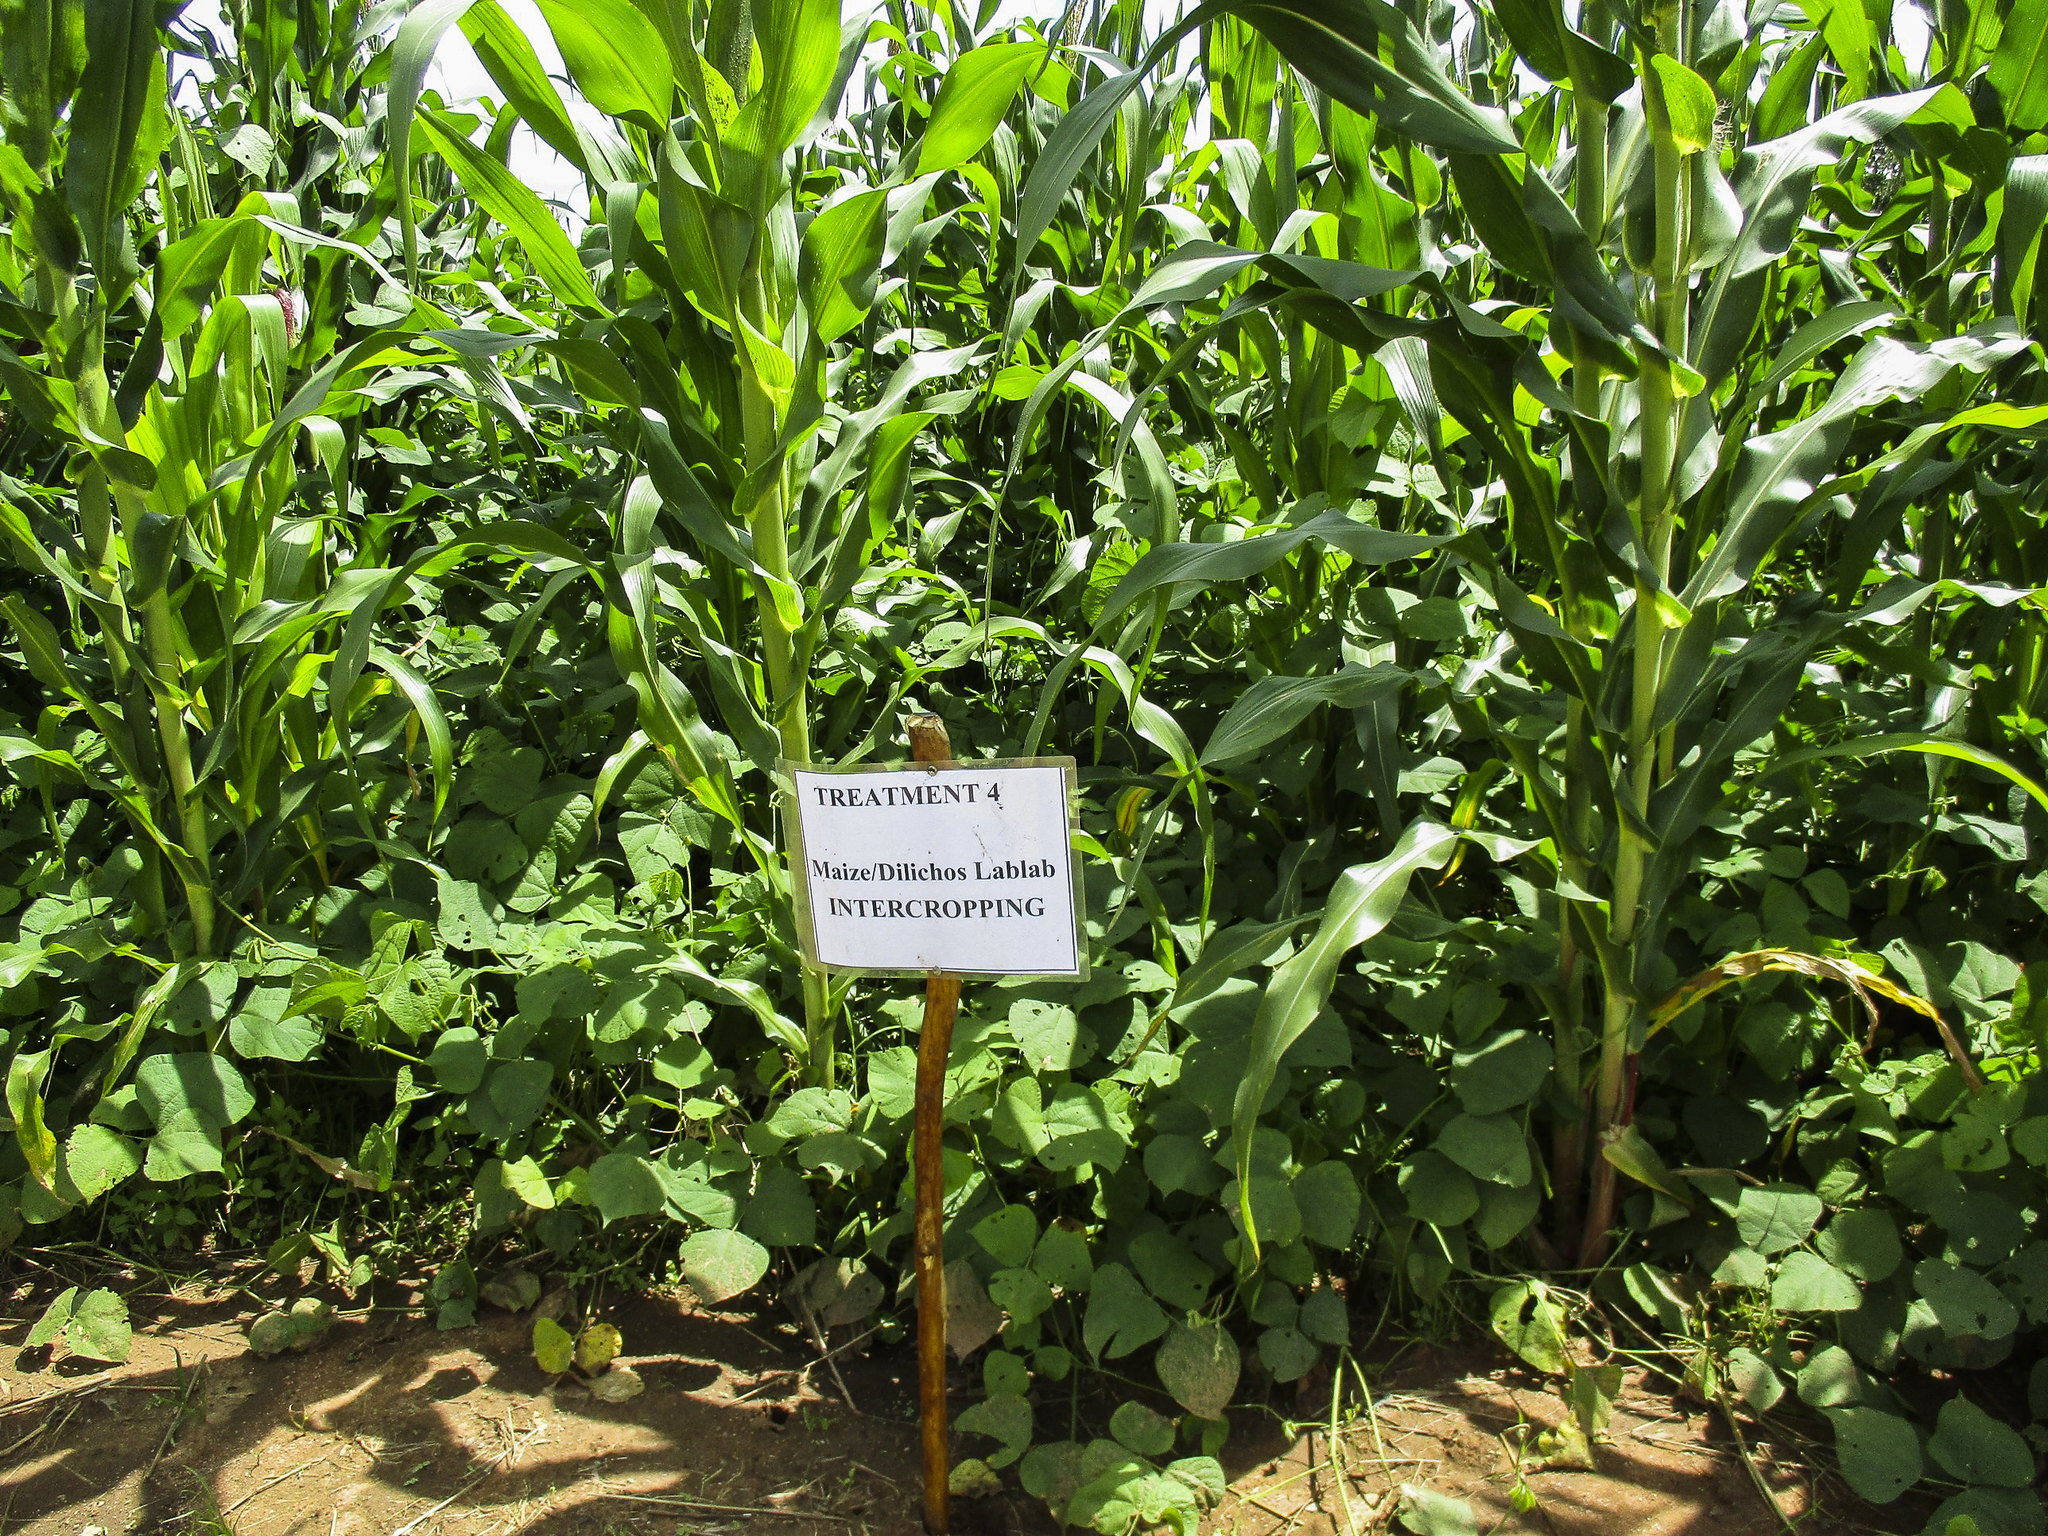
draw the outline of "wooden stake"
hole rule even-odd
[[[946,1309],[943,1242],[943,1132],[945,1075],[961,989],[960,977],[934,972],[927,980],[925,1009],[919,1046],[914,1111],[914,1249],[918,1304],[918,1345],[924,1485],[924,1526],[930,1536],[949,1536],[949,1432],[946,1385]],[[951,763],[952,757],[947,731],[937,716],[916,715],[906,721],[914,762]]]

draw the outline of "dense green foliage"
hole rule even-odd
[[[1828,1418],[1849,1486],[1882,1503],[1922,1481],[1985,1532],[2042,1530],[2024,1418],[2047,1421],[2048,1253],[2048,999],[2025,967],[2043,951],[2048,522],[2040,272],[2048,199],[2048,3],[1934,5],[1221,0],[1156,38],[1131,0],[1012,28],[948,7],[804,0],[539,0],[565,79],[494,1],[236,3],[223,44],[138,0],[0,0],[0,528],[6,533],[0,1043],[13,1136],[0,1146],[0,1244],[120,1213],[126,1241],[314,1244],[340,1278],[430,1255],[444,1325],[474,1314],[477,1261],[509,1241],[727,1300],[772,1285],[830,1326],[870,1317],[905,1270],[914,1001],[903,987],[812,974],[794,952],[773,765],[890,758],[912,705],[940,714],[961,754],[1078,757],[1093,979],[968,988],[948,1088],[951,1285],[987,1319],[986,1396],[959,1423],[1074,1524],[1185,1523],[1213,1491],[1226,1403],[1344,1356],[1368,1316],[1482,1317],[1597,1429],[1608,1351],[1652,1344],[1710,1401]],[[471,40],[506,105],[478,114],[423,88],[449,28]],[[522,124],[581,178],[574,208],[549,207],[508,165]],[[1098,1365],[1164,1389],[1092,1424],[1060,1384]],[[64,1300],[38,1332],[106,1353],[117,1320],[100,1293]],[[1916,1428],[1909,1377],[1963,1371],[1964,1394]],[[456,1230],[394,1228],[464,1191]]]

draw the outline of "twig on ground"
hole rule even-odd
[[[1784,1512],[1775,1495],[1764,1479],[1741,1431],[1735,1414],[1725,1399],[1717,1399],[1716,1404],[1721,1410],[1734,1436],[1741,1454],[1741,1459],[1755,1487],[1788,1533],[1797,1536],[1797,1526]]]
[[[108,1386],[112,1371],[106,1371],[92,1377],[84,1378],[19,1402],[0,1406],[0,1417],[26,1412],[64,1397],[86,1393]],[[161,1390],[155,1387],[146,1387],[130,1384],[125,1390]]]
[[[546,1421],[536,1422],[535,1427],[502,1452],[457,1491],[406,1523],[394,1529],[390,1536],[407,1536],[428,1520],[471,1492],[497,1470],[508,1462],[543,1432]]]
[[[194,1391],[205,1370],[206,1362],[203,1357],[193,1368],[191,1374],[185,1378],[184,1388],[163,1437],[143,1474],[145,1484],[173,1442],[184,1418],[185,1412]],[[181,1375],[184,1371],[181,1355],[174,1348],[174,1360]]]
[[[220,1512],[223,1518],[267,1490],[328,1459],[331,1454],[331,1450],[306,1461],[286,1472],[272,1478],[237,1499],[234,1503],[223,1508]]]
[[[737,1403],[745,1401],[767,1390],[771,1386],[784,1379],[802,1379],[817,1364],[845,1353],[871,1337],[880,1330],[878,1325],[833,1348],[817,1361],[811,1361],[799,1368],[780,1368],[761,1373],[752,1386],[734,1396],[730,1401]],[[637,1358],[626,1363],[638,1365],[641,1361]],[[692,1357],[673,1357],[685,1360]]]
[[[719,1513],[757,1515],[797,1520],[820,1520],[850,1525],[856,1523],[846,1517],[822,1512],[783,1510],[767,1506],[724,1504],[689,1498],[625,1493],[607,1489],[600,1484],[596,1495],[604,1499],[710,1511]]]
[[[54,1409],[33,1429],[0,1451],[0,1460],[11,1456],[54,1428],[59,1431],[78,1410],[79,1403],[71,1403],[61,1414]]]
[[[802,1292],[802,1286],[796,1286],[793,1293],[804,1322],[819,1352],[820,1360],[828,1366],[842,1398],[849,1411],[858,1416],[862,1416],[853,1399],[834,1358],[835,1352],[830,1349],[813,1310]]]
[[[1698,1455],[1715,1459],[1725,1459],[1731,1454],[1722,1448],[1645,1433],[1636,1429],[1630,1429],[1625,1432],[1637,1441],[1680,1453]]]
[[[735,1395],[732,1400],[735,1404],[743,1402],[766,1391],[772,1386],[783,1383],[793,1383],[801,1380],[810,1367],[806,1366],[800,1369],[781,1369],[765,1373],[746,1391]]]
[[[722,1319],[756,1342],[776,1353],[785,1355],[789,1352],[786,1347],[764,1338],[744,1326],[729,1319]]]

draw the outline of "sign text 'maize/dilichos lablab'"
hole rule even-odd
[[[842,770],[784,765],[799,934],[808,959],[829,969],[884,973],[1043,976],[1079,976],[1085,970],[1078,883],[1070,841],[1071,758]]]

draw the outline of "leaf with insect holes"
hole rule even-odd
[[[252,1322],[247,1332],[247,1340],[251,1352],[260,1357],[268,1357],[280,1354],[292,1347],[298,1336],[297,1327],[284,1311],[272,1311],[264,1314]]]
[[[194,1110],[181,1108],[165,1115],[148,1144],[144,1166],[145,1177],[158,1182],[173,1182],[195,1174],[220,1173],[223,1167],[219,1130],[204,1120]]]
[[[1852,1407],[1825,1410],[1836,1433],[1836,1449],[1843,1476],[1857,1495],[1875,1504],[1890,1503],[1920,1479],[1922,1468],[1920,1441],[1911,1423],[1897,1415],[1870,1408]]]
[[[513,1312],[526,1311],[539,1301],[542,1289],[539,1278],[528,1270],[508,1267],[480,1285],[479,1294],[481,1299],[500,1309]]]
[[[63,1170],[84,1201],[94,1201],[139,1170],[144,1159],[135,1142],[107,1126],[84,1124],[73,1127],[65,1142],[61,1158]]]
[[[1453,1117],[1438,1133],[1434,1146],[1442,1154],[1474,1177],[1491,1182],[1516,1186],[1529,1183],[1532,1173],[1526,1134],[1517,1118],[1507,1114],[1480,1116],[1464,1113]]]
[[[50,1303],[30,1330],[23,1342],[24,1349],[37,1349],[54,1344],[60,1337],[65,1326],[71,1318],[78,1294],[78,1287],[70,1287],[63,1291]]]
[[[1319,1345],[1294,1326],[1278,1326],[1265,1329],[1258,1338],[1259,1358],[1277,1382],[1294,1381],[1307,1374],[1321,1357],[1322,1351]]]
[[[1738,1347],[1730,1352],[1727,1361],[1727,1378],[1736,1395],[1755,1413],[1765,1413],[1778,1402],[1785,1390],[1783,1382],[1772,1366],[1755,1352],[1745,1347]]]
[[[132,1336],[127,1305],[118,1295],[107,1289],[94,1289],[78,1299],[63,1327],[63,1336],[67,1347],[75,1355],[112,1364],[125,1363],[131,1350]]]
[[[1998,1487],[2025,1488],[2034,1480],[2034,1454],[2019,1432],[1994,1418],[1967,1398],[1958,1394],[1941,1405],[1935,1430],[1926,1449],[1939,1468],[1965,1483]]]
[[[1929,1257],[1914,1267],[1913,1286],[1928,1305],[1947,1337],[1972,1336],[1988,1340],[2003,1339],[2014,1332],[2018,1319],[2015,1307],[1995,1284],[1973,1269]]]
[[[1180,1237],[1165,1229],[1155,1229],[1132,1240],[1129,1251],[1131,1265],[1152,1294],[1170,1309],[1184,1312],[1202,1308],[1216,1277],[1213,1270]]]
[[[1050,1223],[1039,1239],[1031,1257],[1030,1268],[1049,1283],[1071,1295],[1089,1290],[1093,1279],[1093,1264],[1088,1242],[1071,1219]]]
[[[1001,1448],[986,1457],[991,1467],[1004,1467],[1017,1460],[1030,1445],[1033,1432],[1032,1408],[1023,1396],[1012,1394],[996,1394],[970,1406],[955,1419],[954,1426],[958,1430],[981,1434],[1001,1442]]]
[[[1034,1074],[1071,1070],[1076,1064],[1078,1028],[1073,1010],[1067,1006],[1025,997],[1012,1004],[1009,1013],[1011,1031],[1023,1055],[1025,1067]]]
[[[1552,1299],[1549,1288],[1539,1281],[1527,1280],[1506,1285],[1494,1294],[1490,1307],[1491,1327],[1496,1336],[1528,1364],[1549,1374],[1564,1375],[1569,1365],[1562,1308]]]
[[[622,1346],[622,1334],[611,1324],[595,1323],[588,1325],[580,1332],[575,1341],[574,1364],[577,1371],[591,1376],[605,1370],[618,1355]]]
[[[1028,1206],[1013,1203],[981,1219],[973,1228],[973,1235],[985,1250],[1000,1263],[1009,1267],[1021,1267],[1028,1264],[1038,1236],[1038,1222]]]
[[[948,1492],[954,1497],[964,1499],[994,1498],[1002,1493],[1002,1483],[988,1463],[978,1458],[964,1458],[953,1465],[948,1474]]]

